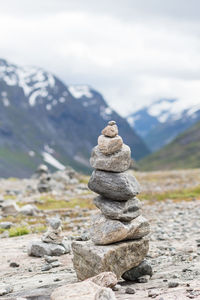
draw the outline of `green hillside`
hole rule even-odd
[[[191,168],[200,168],[200,121],[193,126],[182,134],[178,136],[175,140],[160,150],[154,153],[139,161],[138,165],[140,169],[145,171],[154,170],[162,170]]]

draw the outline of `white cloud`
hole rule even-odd
[[[104,6],[105,1],[98,2],[90,1],[70,1],[42,0],[42,7],[37,0],[33,2],[17,0],[18,6],[9,7],[9,1],[0,2],[0,28],[1,44],[0,57],[5,58],[15,63],[26,65],[35,65],[43,67],[54,73],[68,84],[87,83],[102,92],[110,105],[124,115],[158,98],[182,98],[182,104],[186,101],[200,102],[200,58],[199,53],[200,47],[199,34],[200,24],[197,17],[199,3],[191,0],[189,8],[186,4],[188,1],[173,0],[161,5],[161,1],[151,0],[145,2],[145,6],[143,1],[114,1],[108,0],[106,10]],[[195,2],[197,7],[190,8]],[[179,15],[182,8],[183,15]]]

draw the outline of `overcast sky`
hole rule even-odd
[[[200,0],[195,0],[0,0],[0,57],[21,65],[32,65],[42,67],[52,72],[62,79],[67,84],[88,84],[102,93],[109,104],[120,113],[124,115],[134,111],[143,106],[161,98],[180,98],[184,102],[200,103]]]

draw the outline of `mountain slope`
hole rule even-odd
[[[180,135],[172,142],[159,151],[152,154],[143,159],[139,163],[139,167],[143,170],[151,170],[172,169],[195,168],[200,168],[200,122],[198,122],[189,129]]]
[[[11,64],[4,60],[0,60],[0,176],[17,176],[21,177],[30,175],[40,162],[46,162],[55,167],[63,169],[65,164],[69,164],[78,170],[89,171],[89,159],[90,151],[97,141],[97,137],[102,129],[106,124],[108,120],[115,119],[119,126],[119,132],[124,138],[124,142],[130,145],[134,159],[139,159],[149,153],[147,147],[131,128],[125,119],[121,117],[107,105],[101,94],[87,86],[67,86],[54,75],[39,68],[21,67]]]
[[[161,99],[148,106],[128,116],[127,118],[132,128],[134,128],[139,135],[143,138],[148,146],[152,151],[156,151],[172,141],[176,136],[200,120],[200,101],[195,100],[193,103],[189,101],[185,102],[179,99]]]

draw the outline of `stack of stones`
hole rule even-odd
[[[118,279],[131,269],[139,265],[144,259],[148,251],[149,245],[149,241],[147,237],[150,231],[149,223],[145,218],[141,216],[141,205],[140,200],[135,196],[140,192],[140,187],[135,177],[127,171],[131,162],[131,152],[129,147],[123,143],[122,139],[118,134],[118,128],[115,121],[110,121],[104,129],[98,139],[98,145],[93,149],[90,161],[91,165],[95,170],[92,174],[88,185],[91,190],[99,194],[94,200],[94,204],[102,211],[92,218],[90,231],[91,241],[85,242],[74,242],[72,245],[74,256],[73,262],[78,278],[82,280],[96,275],[102,272],[109,271],[115,273]]]

